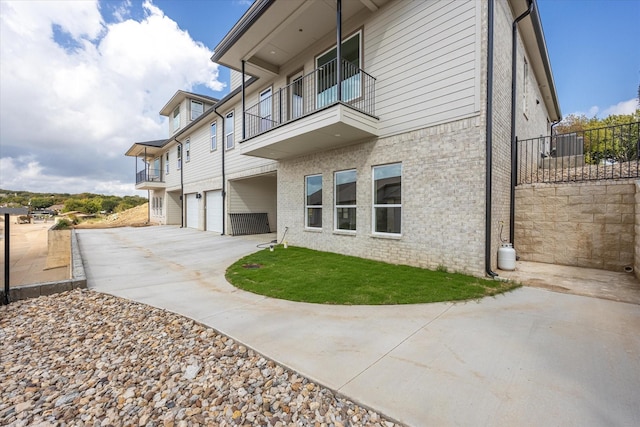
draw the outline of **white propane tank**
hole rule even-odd
[[[515,270],[516,264],[516,252],[511,243],[503,243],[499,249],[498,254],[498,268],[502,270],[512,271]]]

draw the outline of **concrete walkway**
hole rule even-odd
[[[506,295],[463,303],[443,303],[400,306],[327,306],[274,300],[235,289],[223,279],[226,267],[243,255],[255,251],[257,241],[268,241],[273,237],[240,238],[171,227],[152,227],[132,229],[79,230],[78,237],[85,264],[89,288],[170,310],[207,324],[315,381],[411,426],[481,425],[486,426],[623,426],[640,425],[640,305],[524,287]]]

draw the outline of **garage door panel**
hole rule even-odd
[[[206,201],[206,231],[222,232],[222,225],[223,221],[222,210],[222,195],[221,190],[217,190],[213,191],[209,191],[205,193]]]

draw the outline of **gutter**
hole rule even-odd
[[[181,157],[180,162],[181,160],[180,174],[181,196],[180,194],[181,208],[181,228],[184,228],[184,191],[183,172],[184,162],[182,162],[183,156],[183,150],[182,148],[183,144],[177,139],[177,135],[172,138],[173,141],[180,145]]]
[[[509,230],[509,235],[510,243],[514,244],[515,228],[515,189],[517,182],[517,148],[516,125],[517,70],[517,45],[518,23],[527,16],[534,10],[534,0],[528,0],[528,9],[515,19],[512,24],[512,65],[511,108],[511,176],[510,199]]]
[[[494,11],[494,0],[488,0],[488,41],[487,64],[487,101],[486,124],[486,158],[485,163],[486,167],[485,178],[485,273],[492,278],[499,275],[491,270],[491,226],[492,202],[491,198],[492,184],[492,131],[493,87],[493,67]]]

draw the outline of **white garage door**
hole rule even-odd
[[[186,227],[191,228],[199,228],[199,219],[198,200],[195,193],[193,194],[186,194]]]
[[[206,197],[206,231],[222,232],[223,217],[222,214],[222,197],[221,190],[217,190],[215,191],[209,191],[205,193]]]

